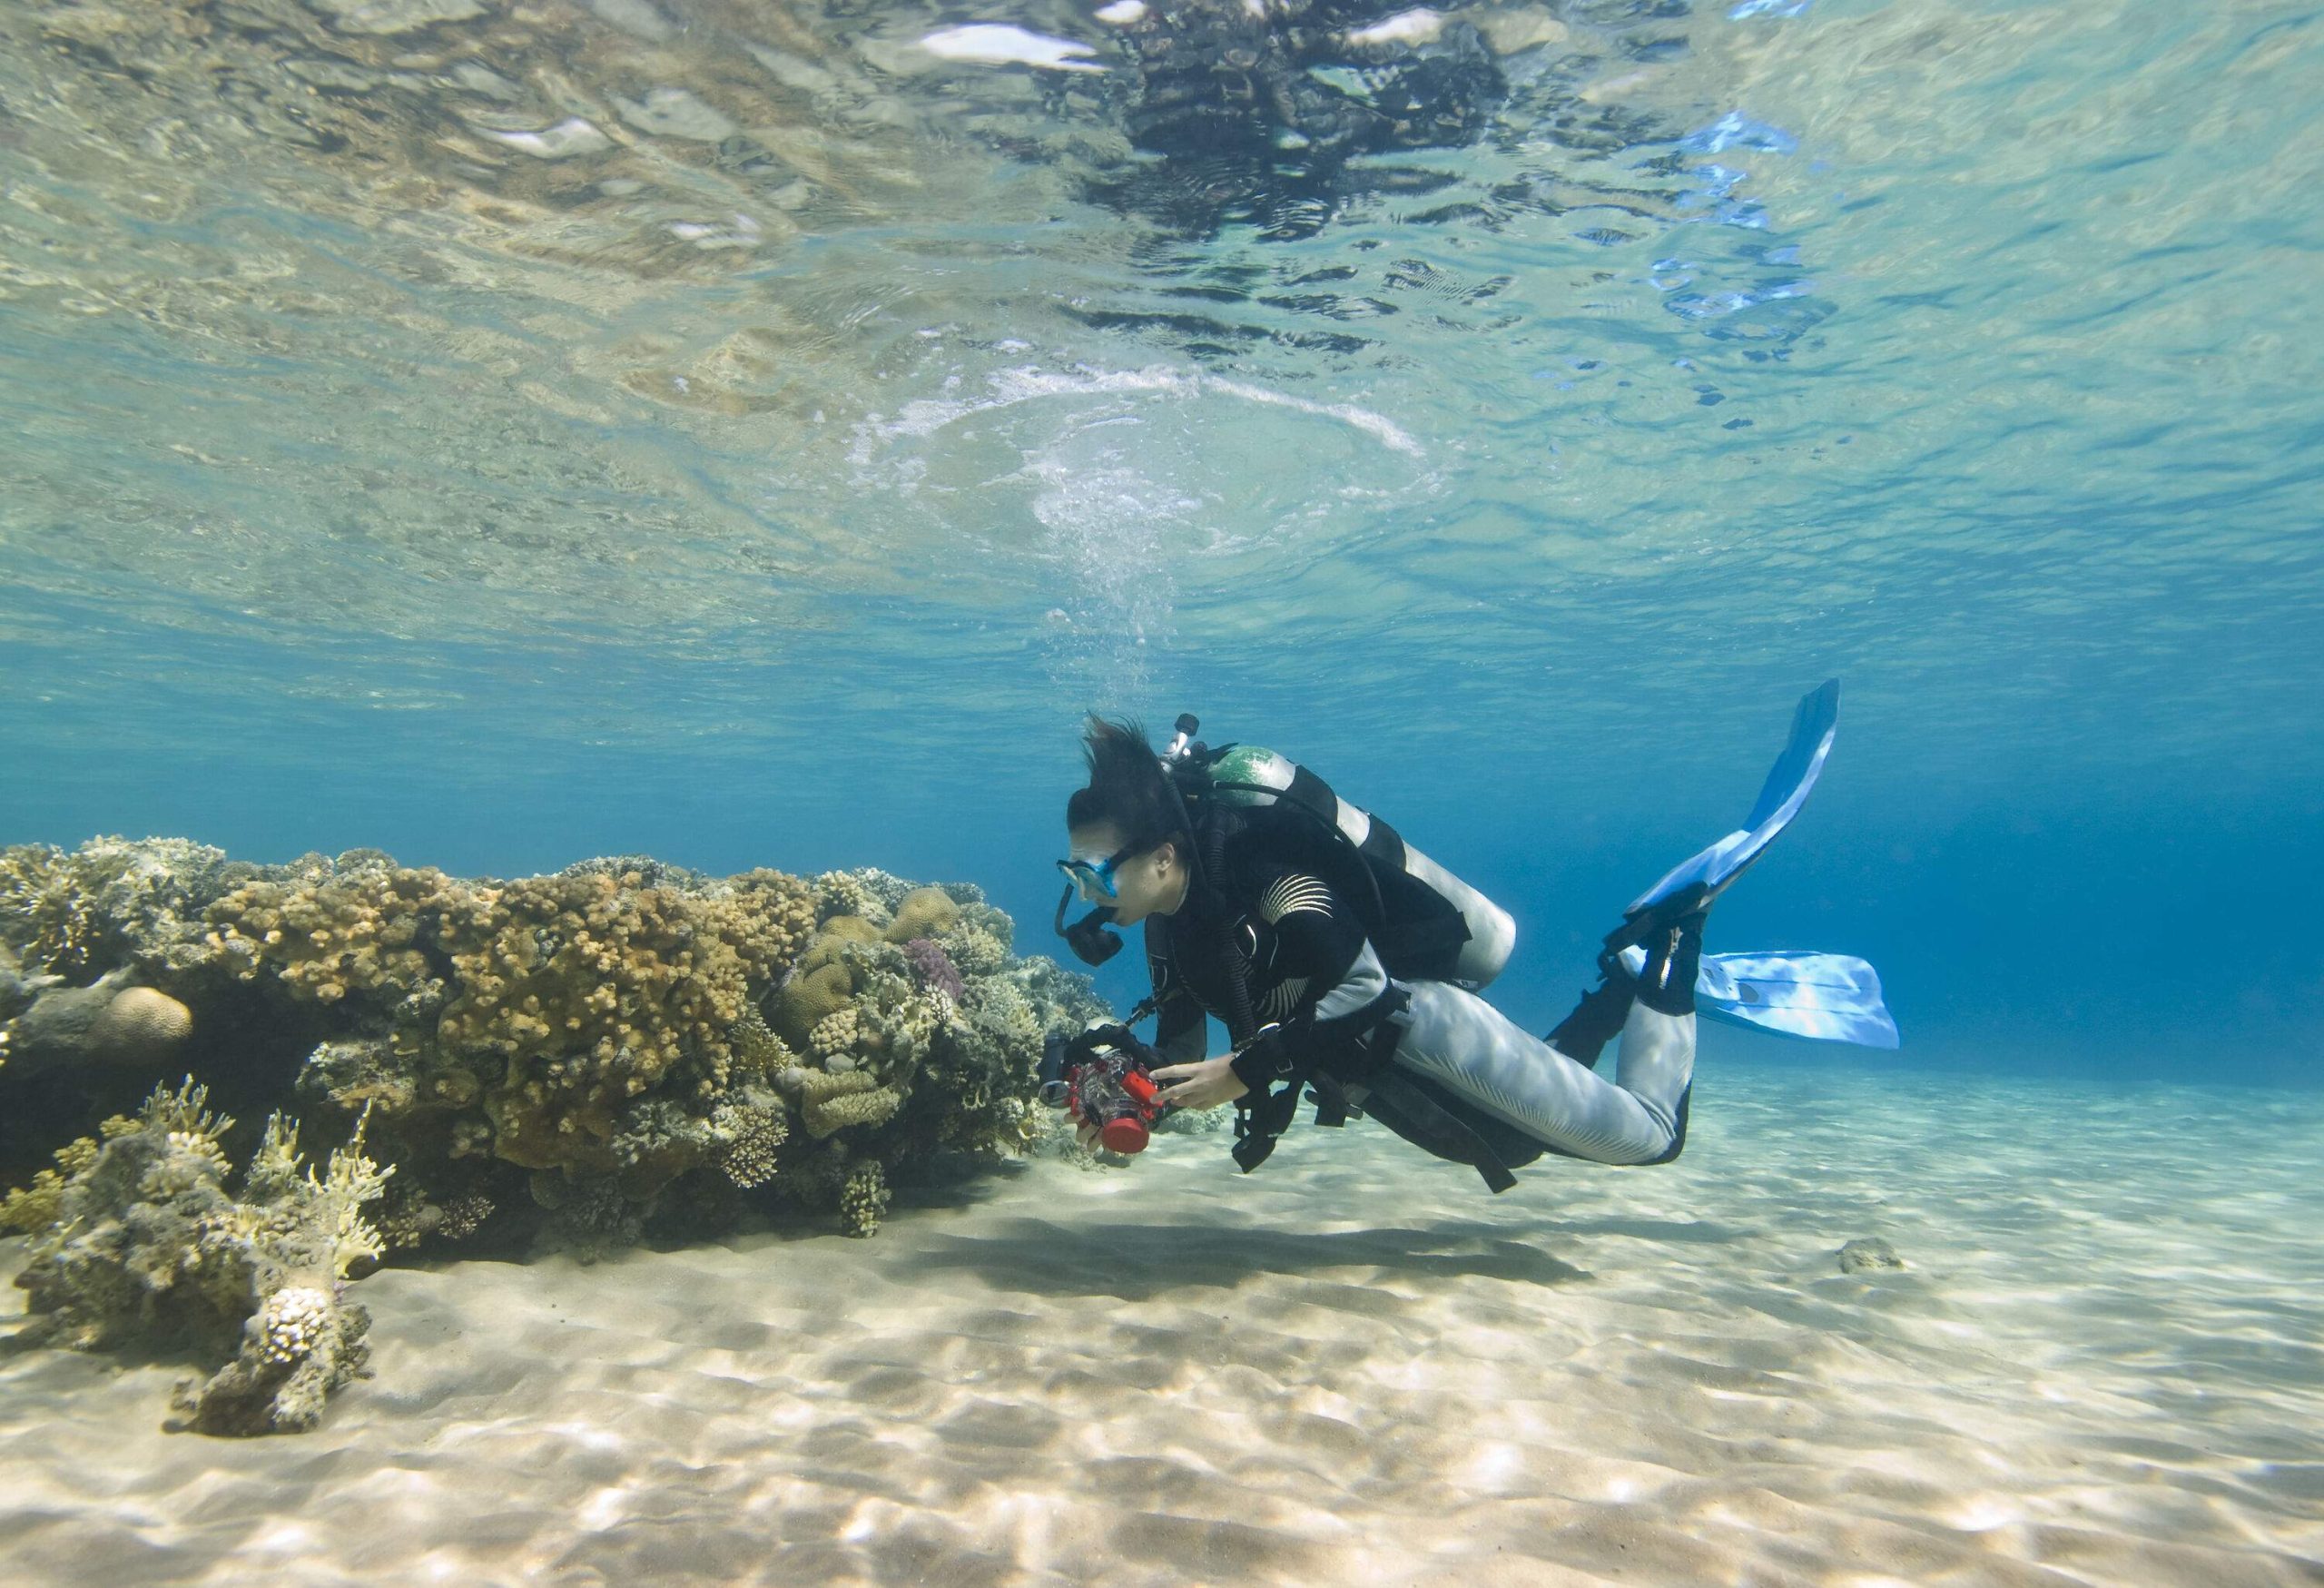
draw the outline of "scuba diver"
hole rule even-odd
[[[1820,771],[1837,730],[1837,679],[1802,699],[1788,743],[1745,825],[1675,868],[1630,904],[1600,954],[1600,982],[1545,1040],[1521,1030],[1476,993],[1506,964],[1516,932],[1507,913],[1304,769],[1263,748],[1196,743],[1196,720],[1182,715],[1168,750],[1157,754],[1138,725],[1091,717],[1084,733],[1088,784],[1070,795],[1057,929],[1085,962],[1101,964],[1122,946],[1111,928],[1143,924],[1152,993],[1128,1019],[1157,1018],[1150,1049],[1117,1026],[1104,1028],[1150,1060],[1150,1108],[1237,1105],[1235,1157],[1246,1173],[1265,1160],[1305,1096],[1325,1127],[1366,1114],[1436,1156],[1474,1166],[1495,1192],[1515,1183],[1510,1170],[1551,1153],[1616,1165],[1668,1163],[1685,1146],[1699,997],[1713,1014],[1787,1034],[1892,1047],[1897,1042],[1869,964],[1828,953],[1704,956],[1703,928],[1711,906],[1795,815]],[[1226,1025],[1232,1050],[1206,1058],[1209,1018]],[[1596,1070],[1600,1050],[1619,1039],[1611,1079]],[[1076,895],[1094,909],[1070,926],[1065,916]]]

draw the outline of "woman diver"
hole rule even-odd
[[[1666,1163],[1683,1149],[1694,1060],[1703,925],[1711,903],[1796,814],[1829,749],[1837,711],[1837,680],[1810,694],[1748,824],[1674,870],[1632,904],[1599,960],[1603,981],[1546,1040],[1524,1032],[1475,993],[1505,962],[1515,932],[1505,913],[1301,769],[1266,752],[1193,744],[1191,717],[1162,755],[1136,725],[1091,717],[1084,737],[1088,782],[1068,801],[1068,885],[1057,925],[1084,961],[1099,963],[1121,945],[1107,927],[1144,925],[1152,996],[1130,1019],[1154,1011],[1160,1101],[1179,1108],[1237,1104],[1236,1159],[1246,1171],[1265,1159],[1305,1093],[1325,1126],[1364,1113],[1438,1156],[1474,1165],[1496,1191],[1514,1183],[1508,1170],[1549,1152],[1611,1164]],[[1206,1019],[1226,1024],[1233,1050],[1206,1058]],[[1612,1079],[1595,1071],[1600,1049],[1620,1036]],[[1064,914],[1076,893],[1094,911],[1068,928]]]

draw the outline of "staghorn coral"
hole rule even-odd
[[[734,1053],[729,1074],[734,1087],[744,1087],[767,1080],[797,1061],[792,1049],[769,1027],[757,1006],[749,1007],[728,1036]]]
[[[240,1435],[311,1428],[328,1396],[362,1369],[367,1316],[340,1299],[339,1284],[355,1264],[378,1258],[382,1241],[361,1210],[381,1193],[389,1176],[365,1154],[365,1119],[319,1179],[297,1150],[297,1125],[278,1114],[270,1119],[237,1197],[224,1189],[230,1167],[218,1139],[232,1123],[207,1110],[207,1090],[189,1079],[176,1090],[158,1087],[134,1119],[108,1120],[102,1146],[84,1139],[60,1152],[47,1223],[32,1230],[25,1266],[15,1282],[27,1293],[38,1338],[76,1348],[164,1350],[231,1359],[207,1379],[181,1385],[177,1403],[198,1431]],[[307,1293],[280,1305],[273,1298],[293,1289]],[[16,1206],[11,1217],[25,1218],[41,1209]]]

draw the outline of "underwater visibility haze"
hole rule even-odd
[[[255,1443],[159,1432],[172,1373],[20,1346],[0,1366],[0,1557],[19,1581],[194,1580],[264,1562],[288,1580],[1165,1581],[1491,1580],[2296,1583],[2324,1572],[2319,1066],[2324,813],[2324,15],[2309,0],[1512,0],[1426,8],[1386,0],[0,0],[0,846],[181,837],[251,865],[80,943],[19,863],[0,878],[1,1016],[125,954],[289,991],[216,994],[300,1080],[311,1144],[277,1138],[251,1068],[212,1077],[239,1133],[153,1073],[99,1081],[69,1130],[64,1061],[1,1058],[0,1188],[55,1189],[116,1149],[186,1179],[249,1297],[193,1329],[220,1367],[248,1317],[259,1367],[222,1369],[184,1415],[213,1433],[317,1423],[348,1466],[294,1481]],[[1904,1041],[1893,1052],[1707,1031],[1684,1159],[1619,1172],[1550,1158],[1499,1198],[1374,1129],[1297,1129],[1247,1182],[1216,1134],[1164,1135],[1130,1168],[1063,1146],[917,1191],[897,1160],[1031,1144],[1034,1027],[1128,1009],[1147,990],[1136,952],[1078,981],[1049,928],[1088,712],[1279,750],[1509,910],[1518,939],[1492,1000],[1532,1032],[1565,1013],[1626,902],[1744,815],[1802,692],[1842,679],[1837,742],[1798,821],[1710,918],[1709,948],[1858,954],[1876,966]],[[638,952],[605,982],[600,1070],[530,1030],[513,948],[587,922]],[[483,1204],[480,1161],[521,1164],[552,1226],[625,1176],[584,1257],[429,1249]],[[650,1193],[723,1174],[714,1198],[810,1183],[822,1221],[635,1250]],[[428,1084],[491,1121],[374,1186]],[[279,950],[301,908],[380,947],[369,983]],[[343,1336],[347,1370],[298,1408],[250,1380]],[[0,1268],[36,1273],[40,1220],[22,1213]],[[379,1518],[361,1545],[315,1519],[334,1504]],[[539,1058],[527,1102],[485,1053]],[[474,1496],[556,1451],[496,1513]],[[340,1216],[398,1221],[369,1250]]]

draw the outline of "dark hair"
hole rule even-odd
[[[1089,775],[1088,784],[1071,794],[1065,813],[1069,830],[1104,823],[1119,830],[1125,845],[1138,853],[1184,835],[1180,806],[1142,725],[1135,722],[1110,720],[1091,715],[1084,729],[1084,752]]]

